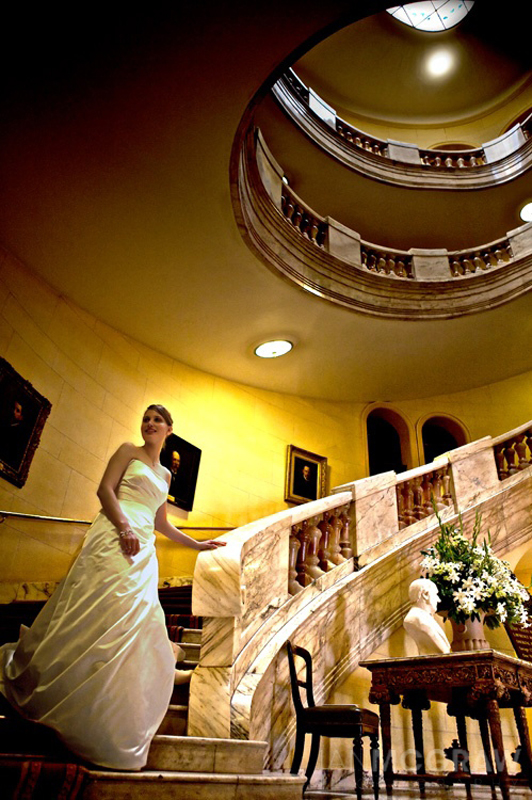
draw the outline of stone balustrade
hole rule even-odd
[[[283,183],[281,199],[281,208],[285,217],[291,224],[295,228],[312,242],[320,247],[324,245],[327,237],[327,223],[316,215],[311,209],[299,200],[295,194]]]
[[[192,678],[189,711],[190,735],[264,739],[270,742],[269,767],[279,768],[284,760],[293,726],[288,697],[288,678],[282,646],[291,635],[314,652],[321,675],[318,702],[399,626],[408,603],[408,584],[419,572],[420,551],[431,545],[439,532],[431,504],[433,497],[443,519],[453,521],[460,512],[466,527],[482,512],[485,528],[491,530],[494,549],[500,555],[529,541],[532,530],[532,455],[530,448],[532,421],[498,438],[485,437],[441,456],[435,462],[398,475],[388,472],[337,487],[330,496],[279,512],[224,535],[227,547],[200,553],[196,565],[193,587],[193,613],[204,618],[200,663]],[[334,652],[320,646],[324,635]],[[498,461],[501,451],[503,455],[502,475]]]
[[[456,277],[478,273],[510,263],[513,258],[513,254],[510,240],[508,238],[499,240],[495,243],[483,246],[474,250],[460,251],[448,255],[450,271],[453,277]]]
[[[449,464],[445,463],[440,469],[432,469],[428,471],[424,468],[418,468],[402,474],[396,488],[396,493],[398,513],[398,526],[400,530],[434,513],[434,505],[439,512],[453,505],[453,499],[451,491],[451,474]]]
[[[381,249],[376,245],[372,245],[361,241],[361,263],[367,270],[376,274],[391,276],[393,275],[399,278],[413,278],[413,256],[407,252],[389,249],[385,250]]]
[[[510,477],[517,474],[532,465],[532,428],[527,424],[494,440],[494,450],[498,476],[500,481],[505,480]]]
[[[397,476],[391,471],[336,488],[333,495],[277,514],[226,534],[227,548],[199,554],[194,580],[193,611],[205,617],[200,663],[192,678],[189,713],[189,734],[258,739],[269,741],[268,768],[279,768],[285,763],[295,726],[289,700],[289,681],[283,645],[289,637],[313,651],[316,670],[316,697],[318,703],[400,625],[408,603],[408,584],[419,572],[420,551],[429,547],[439,532],[434,514],[428,514],[426,498],[434,494],[442,516],[450,522],[460,512],[467,527],[480,511],[486,528],[491,529],[493,546],[500,556],[530,540],[532,471],[526,466],[501,483],[496,465],[496,451],[502,445],[511,450],[530,437],[532,422],[497,439],[487,437],[452,451],[433,463]],[[400,496],[412,492],[412,501],[405,504],[413,513],[401,521]],[[338,554],[347,560],[336,564]]]
[[[329,216],[323,217],[307,205],[286,182],[283,170],[269,149],[259,129],[249,131],[242,149],[239,182],[243,224],[249,232],[248,243],[278,272],[301,287],[330,301],[366,314],[378,316],[421,319],[450,318],[498,306],[526,293],[532,287],[532,222],[507,233],[502,239],[451,253],[445,248],[427,249],[411,247],[407,252],[364,241],[358,232],[348,228]]]
[[[532,115],[494,140],[484,143],[479,147],[452,151],[420,148],[414,144],[390,139],[384,140],[364,132],[337,116],[336,111],[313,90],[302,82],[293,70],[289,69],[272,87],[272,95],[288,115],[317,145],[350,168],[372,177],[402,186],[465,189],[486,187],[503,183],[524,173],[532,165]]]

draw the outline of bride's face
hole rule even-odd
[[[162,446],[167,436],[171,433],[172,429],[167,423],[159,412],[153,409],[147,409],[143,417],[141,427],[141,434],[145,443],[154,443]]]

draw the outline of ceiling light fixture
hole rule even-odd
[[[525,222],[532,222],[532,202],[528,202],[521,208],[519,213],[521,219]]]
[[[453,65],[453,58],[451,53],[447,50],[438,50],[429,57],[427,61],[427,71],[434,77],[439,77],[448,73],[451,69]]]
[[[469,12],[474,4],[474,0],[463,0],[459,2],[452,0],[434,0],[425,2],[415,2],[399,6],[391,7],[386,11],[400,22],[422,31],[435,32],[447,30],[457,25]]]
[[[293,348],[293,343],[287,340],[281,339],[277,340],[273,340],[265,342],[257,346],[254,350],[255,355],[262,358],[276,358],[286,354]]]

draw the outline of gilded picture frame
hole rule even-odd
[[[325,496],[327,487],[327,458],[290,444],[287,449],[287,455],[285,485],[285,502],[300,504]]]
[[[0,476],[19,488],[23,487],[28,476],[31,463],[39,444],[44,425],[51,409],[51,402],[37,391],[28,380],[24,379],[5,359],[0,358]]]

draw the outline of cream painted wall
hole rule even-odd
[[[363,405],[298,398],[231,383],[172,360],[122,335],[57,294],[7,253],[0,249],[0,354],[53,403],[26,485],[21,490],[0,478],[0,509],[88,519],[98,511],[96,488],[109,455],[125,440],[141,441],[138,432],[140,417],[147,404],[158,401],[168,406],[174,416],[176,432],[203,450],[194,510],[186,520],[175,518],[177,524],[219,527],[240,525],[286,507],[283,499],[286,447],[291,443],[328,457],[331,487],[366,475],[365,410]],[[430,413],[456,415],[468,428],[472,438],[504,432],[528,419],[532,373],[489,387],[449,396],[394,404],[394,408],[407,419],[414,432],[418,420]],[[21,521],[2,524],[0,583],[57,580],[63,575],[83,536],[82,528]],[[158,544],[162,576],[192,575],[195,553],[162,539]]]
[[[291,443],[328,457],[333,484],[344,482],[362,467],[350,455],[361,451],[348,445],[357,438],[350,405],[306,400],[237,385],[196,370],[161,355],[121,335],[57,294],[8,254],[0,251],[0,354],[53,403],[26,485],[21,490],[0,478],[0,509],[85,519],[93,516],[99,507],[95,492],[107,459],[124,440],[141,441],[138,431],[141,415],[149,402],[166,404],[174,416],[176,432],[202,449],[202,459],[194,507],[185,524],[181,518],[174,521],[192,526],[237,526],[283,508],[286,447]],[[21,521],[3,524],[0,582],[57,580],[62,577],[82,537],[83,530],[63,525]],[[196,551],[179,547],[162,537],[158,547],[161,576],[192,574]]]

